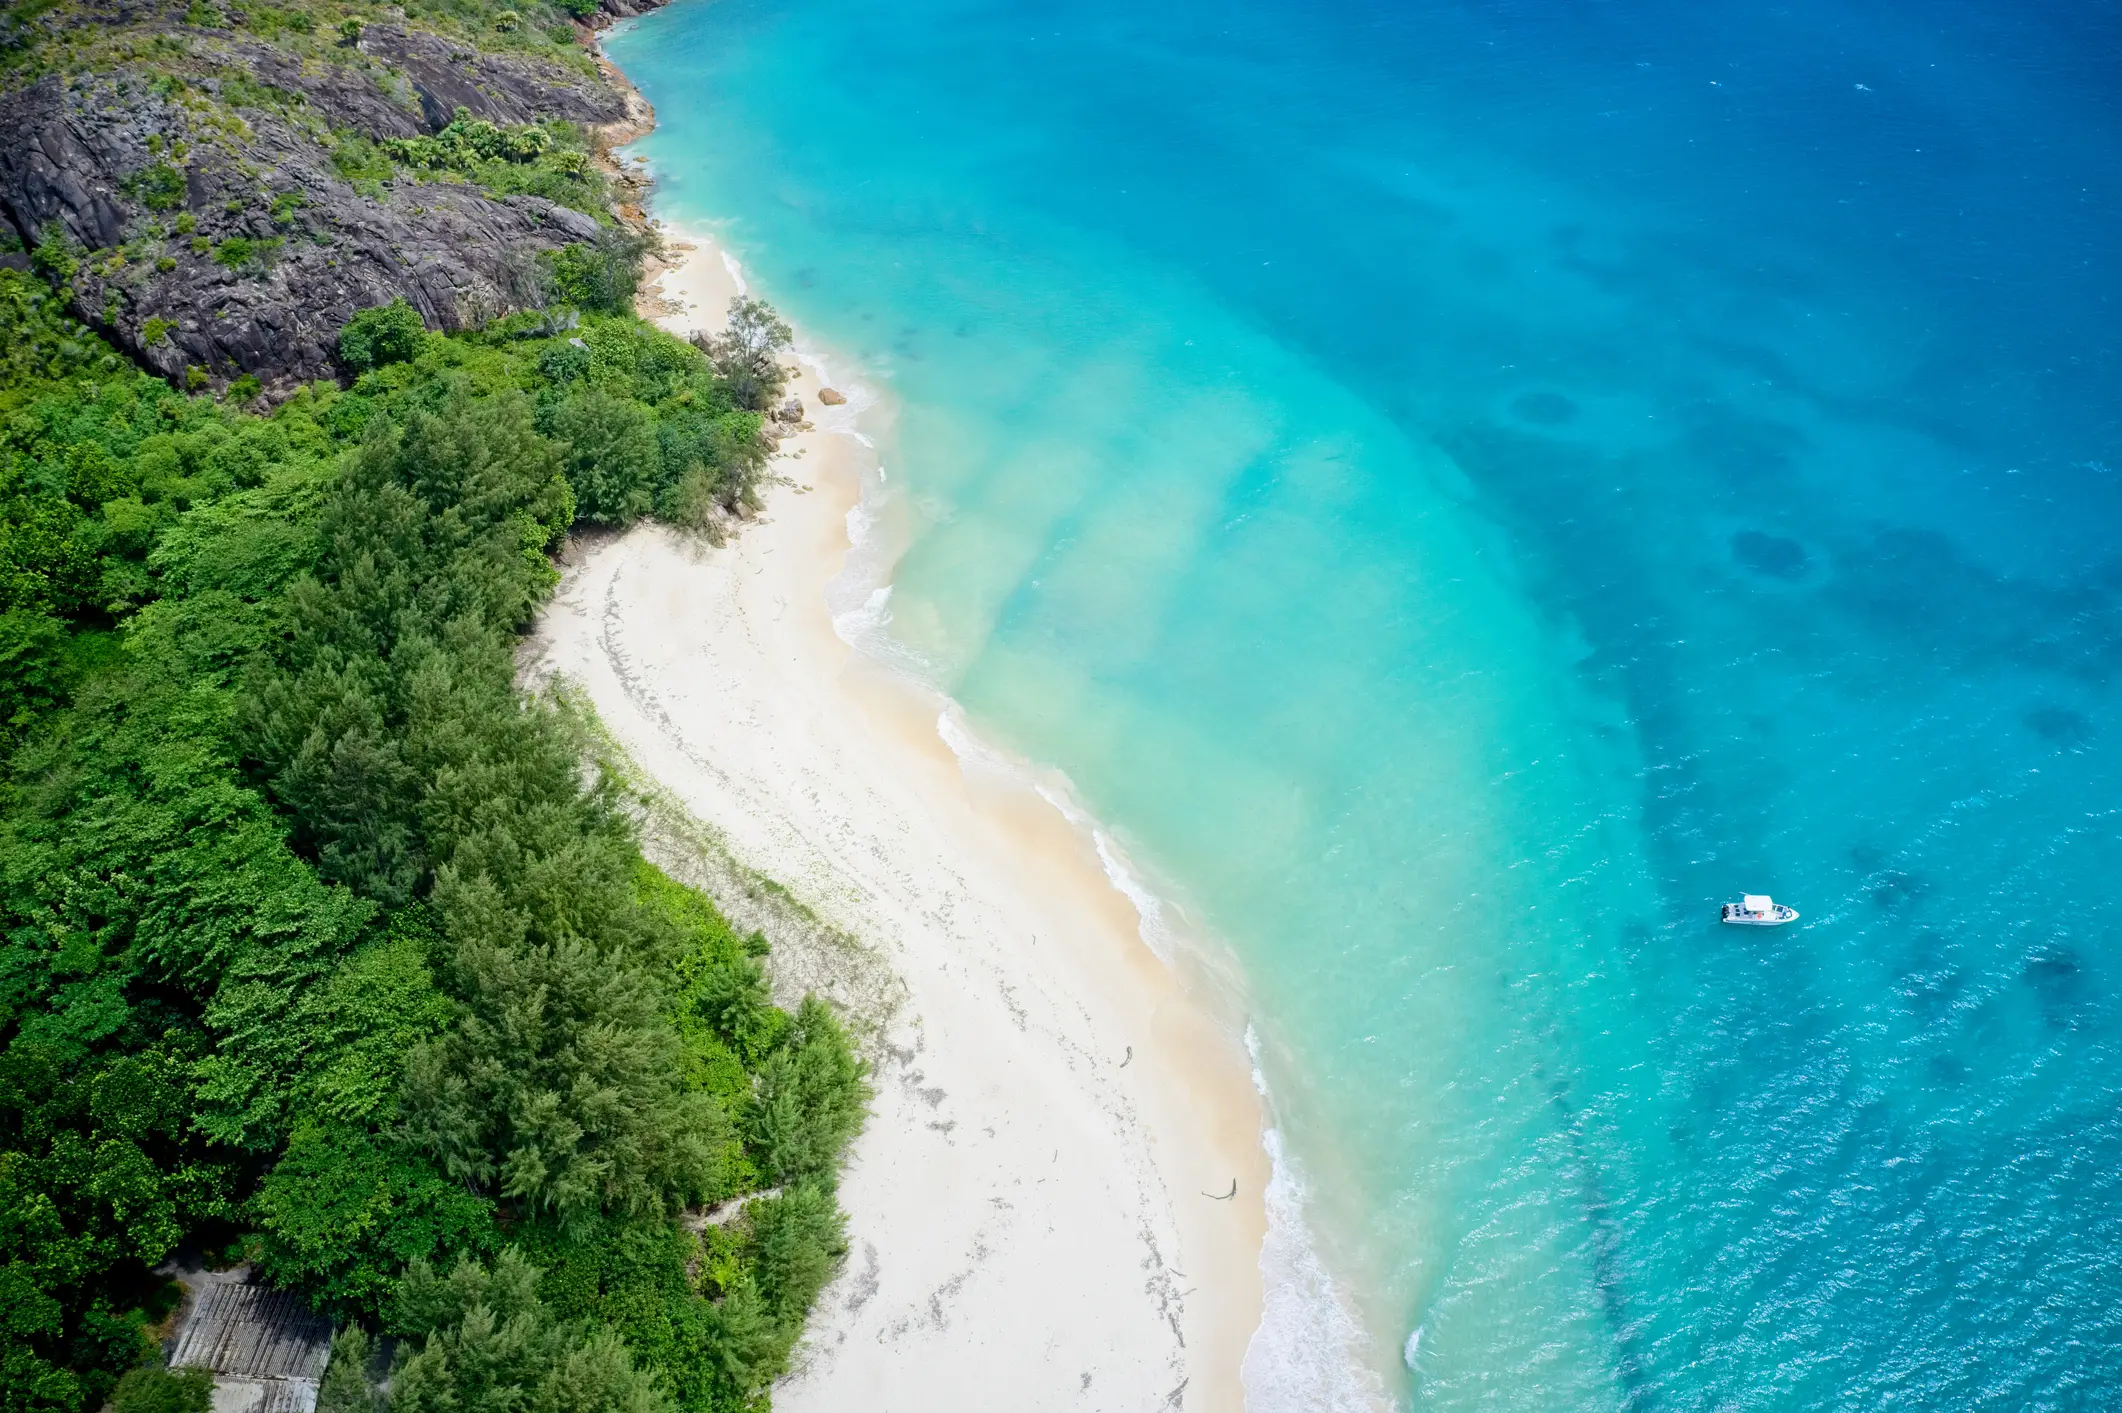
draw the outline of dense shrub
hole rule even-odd
[[[407,1336],[407,1348],[390,1374],[388,1397],[372,1365],[372,1343],[358,1327],[338,1336],[319,1394],[319,1413],[374,1413],[386,1407],[405,1413],[625,1413],[669,1413],[671,1403],[650,1372],[640,1369],[616,1332],[593,1323],[558,1319],[538,1295],[538,1272],[511,1248],[490,1265],[462,1260],[444,1277],[423,1261],[412,1263],[395,1293],[390,1316],[391,1327]]]
[[[63,287],[69,284],[80,268],[80,250],[58,224],[48,226],[30,253],[33,268],[54,284]]]
[[[404,165],[469,172],[487,160],[530,164],[547,151],[553,137],[541,124],[498,126],[488,121],[473,118],[465,107],[456,107],[452,121],[433,135],[385,139],[381,145],[389,155]]]
[[[67,635],[60,621],[38,612],[0,611],[0,745],[9,742],[41,714],[63,700],[70,675]]]
[[[592,242],[575,242],[541,256],[550,287],[549,298],[556,303],[591,311],[618,313],[631,311],[640,282],[647,241],[615,230]]]
[[[120,1379],[110,1398],[110,1413],[206,1413],[211,1404],[212,1376],[206,1369],[169,1370],[157,1363],[133,1369]]]
[[[339,352],[342,362],[357,373],[412,359],[419,353],[426,330],[420,315],[401,297],[386,304],[358,312],[342,330],[339,341]]]
[[[265,265],[282,244],[280,237],[255,238],[243,236],[232,236],[212,247],[212,259],[234,272]]]
[[[183,172],[166,164],[154,164],[142,169],[126,180],[127,191],[153,212],[174,210],[182,203],[186,189],[186,180]]]
[[[579,515],[594,522],[623,526],[631,523],[651,510],[664,464],[655,424],[648,412],[633,401],[615,396],[594,387],[585,387],[569,395],[554,412],[549,423],[551,435],[567,444],[566,475],[576,497]]]

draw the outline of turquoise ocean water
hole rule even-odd
[[[902,410],[884,458],[916,528],[892,590],[890,631],[996,743],[1064,770],[1146,873],[1239,963],[1286,1156],[1279,1220],[1296,1190],[1330,1293],[1283,1230],[1269,1270],[1282,1295],[1247,1367],[1253,1413],[1359,1405],[1367,1379],[1400,1406],[1573,1409],[2097,1407],[2122,1397],[2122,360],[2122,21],[2112,6],[1997,0],[1680,4],[1662,0],[1169,1],[681,0],[610,40],[663,123],[644,144],[666,216],[717,226],[761,289],[893,395]],[[1805,914],[1777,932],[1719,928],[1719,901],[1767,890]]]

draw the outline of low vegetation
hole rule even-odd
[[[341,0],[193,0],[187,5],[164,3],[127,18],[136,23],[151,20],[181,25],[195,42],[231,37],[266,42],[316,61],[355,47],[368,24],[395,18],[385,7]],[[579,49],[577,26],[598,15],[596,0],[513,0],[509,7],[490,0],[412,0],[395,8],[403,19],[480,51],[513,54],[569,65],[589,77],[595,66]],[[0,11],[0,71],[29,78],[107,68],[131,58],[142,44],[156,44],[153,35],[111,25],[109,16],[73,13],[59,0],[15,0]],[[266,84],[247,81],[234,96],[253,107],[288,101],[285,94]]]
[[[0,269],[0,1065],[0,1407],[61,1413],[195,1413],[197,1384],[156,1367],[155,1331],[175,1293],[155,1268],[174,1256],[247,1261],[342,1323],[320,1405],[331,1413],[401,1409],[758,1410],[843,1248],[835,1172],[867,1098],[861,1066],[828,1006],[773,1007],[754,938],[642,858],[622,787],[598,773],[581,721],[514,685],[516,641],[558,581],[552,555],[577,519],[620,526],[645,515],[709,524],[748,505],[765,463],[759,409],[778,385],[771,370],[732,362],[772,314],[745,310],[713,358],[624,314],[539,310],[446,338],[392,306],[359,315],[340,336],[352,385],[311,384],[262,415],[145,375],[69,317],[41,281]],[[395,1371],[376,1365],[380,1337],[398,1336]]]

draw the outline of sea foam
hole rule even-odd
[[[1272,1167],[1264,1198],[1268,1226],[1260,1254],[1264,1308],[1241,1365],[1247,1413],[1381,1413],[1390,1406],[1380,1378],[1368,1363],[1369,1340],[1344,1301],[1315,1247],[1305,1215],[1308,1187],[1278,1128],[1269,1123],[1260,1140]],[[1177,940],[1163,900],[1144,882],[1119,845],[1080,804],[1064,782],[1038,778],[1046,773],[979,739],[955,702],[938,714],[936,732],[965,768],[1029,785],[1075,828],[1089,835],[1110,884],[1135,906],[1141,939],[1168,965],[1174,963]],[[1249,1024],[1244,1035],[1254,1084],[1270,1114],[1272,1099],[1261,1066],[1257,1031]]]
[[[1314,1244],[1305,1216],[1307,1185],[1279,1130],[1270,1123],[1260,1139],[1272,1167],[1264,1198],[1268,1225],[1260,1255],[1264,1308],[1241,1365],[1247,1413],[1382,1413],[1389,1405],[1380,1379],[1367,1363],[1368,1339],[1344,1302]],[[965,768],[998,774],[1031,787],[1072,825],[1089,835],[1109,882],[1135,906],[1141,938],[1166,965],[1174,964],[1177,941],[1164,901],[1146,884],[1113,837],[1080,804],[1066,784],[1041,780],[1029,765],[978,739],[955,702],[938,715],[936,732]],[[1261,1067],[1257,1031],[1249,1024],[1244,1035],[1254,1084],[1271,1114],[1271,1097]]]
[[[1263,1312],[1241,1366],[1248,1413],[1379,1413],[1388,1406],[1382,1382],[1367,1362],[1368,1339],[1342,1298],[1313,1243],[1305,1216],[1307,1188],[1296,1160],[1287,1150],[1280,1131],[1270,1123],[1261,1139],[1272,1166],[1265,1197],[1268,1226],[1262,1248]],[[1271,1114],[1271,1098],[1261,1066],[1258,1033],[1248,1024],[1245,1037],[1255,1084]]]

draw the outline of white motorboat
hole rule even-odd
[[[1720,919],[1724,924],[1754,926],[1777,926],[1793,921],[1800,915],[1790,906],[1775,903],[1768,895],[1744,895],[1741,902],[1723,904]]]

